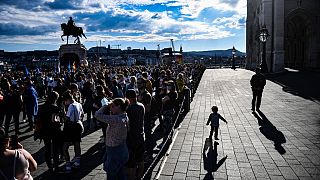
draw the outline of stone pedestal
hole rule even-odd
[[[66,45],[61,45],[59,49],[59,54],[60,66],[63,68],[67,68],[67,67],[70,63],[70,67],[74,67],[77,68],[80,66],[88,66],[87,55],[87,50],[85,46],[81,44],[64,44]]]

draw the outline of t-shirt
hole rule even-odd
[[[132,142],[134,142],[139,139],[143,138],[144,132],[144,128],[143,130],[144,124],[144,119],[145,109],[143,104],[138,102],[137,103],[129,105],[126,112],[129,119],[129,128],[127,141]]]
[[[66,116],[71,120],[69,121],[75,122],[81,120],[81,119],[83,115],[84,114],[83,109],[81,104],[77,102],[73,102],[73,103],[69,105],[68,110]]]

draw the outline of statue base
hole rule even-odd
[[[87,55],[87,50],[85,46],[81,44],[64,44],[66,45],[61,45],[59,49],[59,56],[60,66],[62,69],[65,68],[69,68],[74,70],[79,67],[82,66],[88,66]]]

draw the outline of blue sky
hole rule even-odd
[[[171,47],[170,39],[174,39],[174,45],[177,50],[181,45],[185,51],[211,50],[222,49],[230,49],[233,45],[240,51],[245,52],[245,33],[246,11],[246,0],[15,0],[0,0],[0,49],[7,51],[48,50],[57,50],[61,45],[67,43],[61,39],[62,32],[60,26],[61,23],[66,23],[71,15],[77,26],[83,27],[87,39],[82,38],[81,41],[87,48],[100,45],[104,46],[121,44],[120,48],[125,49],[129,47],[141,49],[145,47],[148,49],[156,49],[159,43],[161,48]]]

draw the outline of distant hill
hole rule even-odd
[[[212,57],[216,55],[217,57],[221,56],[224,57],[228,57],[232,56],[232,49],[229,49],[225,50],[215,50],[203,51],[199,51],[183,52],[184,57],[185,56],[193,57],[202,56],[208,56]],[[242,52],[241,52],[237,50],[236,51],[236,56],[244,56],[247,54]]]

